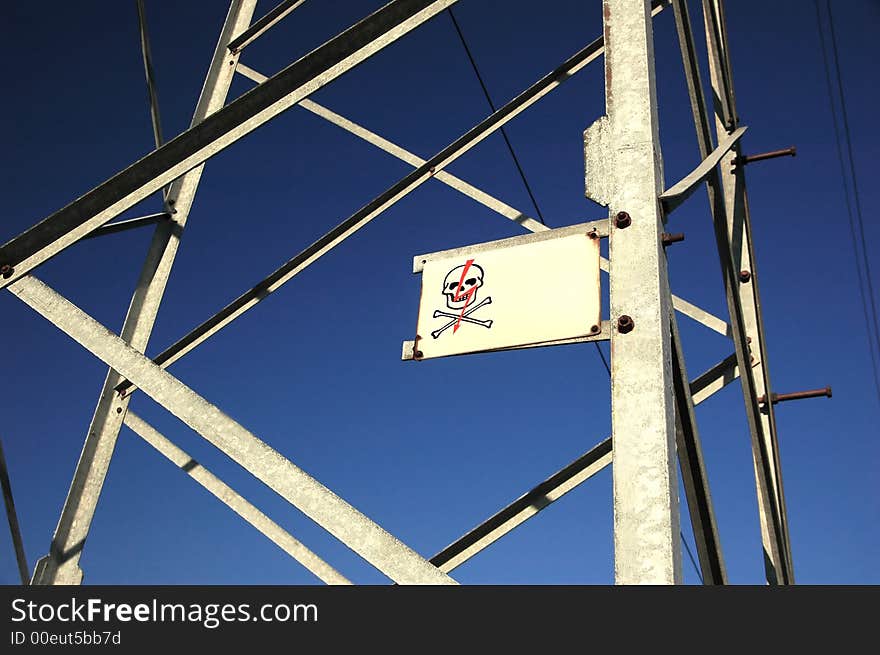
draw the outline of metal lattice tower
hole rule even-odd
[[[254,22],[255,0],[232,0],[189,130],[164,143],[155,93],[150,94],[156,150],[0,247],[0,288],[5,288],[110,367],[48,554],[37,563],[32,584],[80,584],[84,575],[79,563],[121,427],[126,425],[326,583],[347,584],[347,579],[205,468],[187,468],[192,458],[128,408],[133,394],[143,392],[398,584],[449,584],[454,569],[613,462],[615,578],[619,584],[683,582],[677,468],[680,463],[702,577],[706,584],[726,584],[727,578],[693,407],[739,377],[751,439],[767,582],[792,585],[794,576],[774,412],[754,257],[740,139],[746,131],[737,113],[722,0],[703,0],[703,19],[709,56],[709,87],[704,90],[686,0],[603,0],[604,34],[426,161],[308,98],[311,94],[452,5],[457,0],[395,0],[268,79],[239,61],[244,50],[305,1],[287,0]],[[610,317],[590,340],[611,340],[612,435],[429,559],[415,552],[166,370],[427,180],[438,180],[535,233],[549,228],[443,169],[583,68],[605,55],[606,114],[584,132],[586,196],[609,209],[596,234],[610,239],[609,257],[601,262],[610,279]],[[411,165],[412,171],[244,294],[151,359],[144,355],[207,159],[296,104]],[[156,227],[121,333],[116,335],[33,275],[37,267],[81,239],[146,225]],[[664,231],[668,216],[703,185],[707,188],[729,315],[725,321],[670,292],[664,248],[676,239]],[[657,114],[652,17],[665,9],[674,13],[702,162],[688,175],[667,189],[664,181]],[[733,341],[733,353],[696,379],[688,378],[675,312],[682,313]],[[113,223],[112,219],[150,195],[164,189],[164,213]],[[258,83],[253,90],[227,104],[227,93],[237,72]],[[152,90],[149,46],[142,20],[142,42],[147,75]]]

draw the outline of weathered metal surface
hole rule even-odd
[[[691,196],[708,177],[715,171],[717,166],[725,156],[739,141],[748,128],[742,125],[724,139],[725,140],[708,155],[703,160],[694,170],[672,187],[662,193],[659,197],[663,203],[665,212],[670,213]]]
[[[149,396],[254,476],[394,581],[403,584],[457,584],[418,554],[272,448],[194,391],[162,369],[65,298],[34,277],[24,276],[8,287],[12,293],[90,352],[136,384]]]
[[[606,46],[605,69],[607,117],[602,117],[585,132],[586,196],[608,206],[610,218],[624,211],[632,218],[629,227],[612,229],[610,241],[610,314],[612,322],[627,314],[635,327],[627,333],[612,331],[611,385],[614,456],[613,484],[614,504],[615,581],[619,584],[676,584],[682,580],[675,423],[669,318],[672,308],[661,236],[664,229],[658,199],[664,185],[659,141],[650,4],[643,0],[603,0]]]
[[[721,179],[733,270],[749,270],[750,278],[748,284],[736,285],[735,294],[742,312],[743,328],[757,363],[743,380],[744,398],[751,427],[753,457],[755,462],[756,484],[764,547],[765,570],[769,582],[794,584],[794,573],[774,407],[771,405],[754,417],[758,396],[771,392],[771,386],[756,266],[752,240],[750,214],[743,167],[721,165]],[[719,136],[735,130],[739,122],[732,77],[729,45],[722,0],[704,0],[703,5],[709,60],[709,68],[715,109],[716,129]],[[742,155],[736,145],[733,150],[735,159]]]
[[[780,580],[779,571],[786,565],[780,560],[776,536],[779,529],[765,486],[772,483],[772,471],[767,472],[766,461],[758,444],[763,439],[767,425],[763,419],[754,415],[755,406],[747,398],[746,403],[755,460],[756,484],[758,491],[758,508],[764,546],[764,561],[768,581],[775,583]],[[712,136],[709,116],[706,108],[686,3],[676,0],[674,6],[678,33],[701,156],[707,154],[712,146]],[[719,39],[722,31],[718,25],[716,10],[721,8],[704,4],[707,40],[710,53],[710,71],[713,81],[713,92],[716,99],[717,132],[721,135],[736,129],[735,113],[727,103],[732,93],[728,72],[724,72]],[[735,283],[727,281],[729,267],[738,268],[740,264],[736,260],[730,261],[738,250],[732,254],[723,234],[719,234],[719,221],[731,221],[732,208],[720,199],[721,191],[718,187],[717,173],[710,177],[707,189],[716,229],[716,236],[724,274],[729,310],[735,326],[737,324],[733,299]],[[743,341],[750,339],[738,329],[735,335],[732,327],[731,333],[737,344],[736,359],[744,363],[748,361],[754,366],[752,354],[756,349],[747,349]],[[750,370],[743,383],[744,389],[752,383]]]

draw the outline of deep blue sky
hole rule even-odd
[[[174,374],[418,551],[432,554],[610,434],[609,384],[592,344],[411,363],[399,362],[400,343],[413,335],[420,279],[410,273],[412,255],[521,234],[521,228],[433,180],[171,369]],[[748,153],[798,145],[798,157],[751,165],[748,181],[773,383],[778,392],[833,385],[834,398],[779,405],[777,414],[797,580],[804,583],[878,583],[878,398],[873,383],[812,1],[728,2],[734,78]],[[153,148],[133,2],[7,4],[3,120],[3,243],[107,178]],[[149,348],[153,356],[404,175],[409,167],[297,107],[209,161]],[[130,432],[123,429],[82,561],[88,583],[315,583],[316,579]],[[0,425],[30,564],[46,553],[107,367],[9,294],[2,293]],[[312,97],[426,158],[489,113],[448,16],[442,14]],[[609,583],[613,581],[611,470],[606,470],[453,573],[463,583]],[[454,10],[499,106],[601,33],[600,1],[498,2],[463,0]],[[598,61],[508,126],[548,224],[559,227],[604,215],[583,193],[582,131],[604,112],[602,62]],[[698,418],[730,581],[761,584],[763,568],[750,448],[738,383],[700,406]],[[187,128],[227,6],[225,0],[182,3],[148,0],[147,7],[165,136]],[[835,2],[840,54],[870,255],[877,253],[877,130],[880,2]],[[119,329],[151,235],[148,229],[80,243],[35,272],[114,331]],[[131,407],[357,583],[383,583],[387,580],[141,393]],[[377,0],[309,2],[246,51],[241,61],[269,76],[381,5]],[[668,187],[697,164],[698,155],[671,11],[655,19],[661,134]],[[685,231],[688,239],[669,251],[672,290],[723,317],[726,309],[704,192],[673,214],[668,231]],[[530,203],[498,134],[449,167],[450,171],[530,214]],[[690,375],[695,376],[731,352],[726,340],[679,315]],[[0,531],[0,583],[18,581],[6,525]],[[133,216],[160,210],[156,195],[128,213]],[[698,3],[691,3],[699,49],[705,51]],[[232,97],[253,86],[239,76]],[[686,581],[698,580],[685,556]]]

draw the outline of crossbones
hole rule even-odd
[[[488,328],[493,324],[493,319],[485,320],[481,320],[468,317],[479,308],[492,302],[491,296],[488,296],[481,302],[460,315],[453,314],[439,310],[435,310],[433,318],[446,317],[452,320],[440,328],[430,333],[435,340],[445,331],[457,323],[459,320]]]

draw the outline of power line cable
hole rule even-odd
[[[877,337],[877,315],[874,307],[873,322],[874,334],[872,335],[872,322],[869,316],[868,301],[866,297],[865,282],[862,275],[862,264],[859,257],[859,241],[862,245],[862,260],[865,264],[870,291],[873,295],[873,288],[870,284],[870,270],[867,263],[863,225],[861,231],[861,240],[857,237],[855,219],[847,180],[846,167],[840,137],[839,120],[834,99],[833,87],[819,1],[814,0],[819,37],[823,59],[825,75],[835,135],[835,142],[841,173],[841,177],[853,248],[860,298],[862,304],[871,358],[871,363],[878,399],[880,399],[880,373],[878,369],[875,341]],[[850,143],[850,162],[855,184],[855,177]],[[842,85],[839,85],[841,101],[843,100]],[[837,58],[836,39],[832,38],[835,45],[835,59]],[[839,63],[836,67],[839,81]],[[847,139],[849,133],[847,120]],[[828,7],[830,19],[830,3]],[[859,217],[861,216],[859,204]],[[872,296],[871,303],[874,306]]]
[[[482,76],[458,22],[451,8],[447,10],[457,34],[487,101],[493,113],[497,110]],[[501,127],[501,133],[527,192],[537,213],[538,218],[542,224],[546,225],[544,218],[537,201],[505,129]],[[598,343],[593,341],[597,352],[609,376],[611,375],[610,367]]]
[[[682,531],[680,531],[681,538],[693,567],[696,573],[700,580],[701,584],[705,584],[704,580],[700,572],[696,562],[689,545]]]
[[[449,15],[479,83],[487,101],[493,113],[497,110],[492,99],[485,83],[463,34],[458,22],[455,17],[451,7],[447,9]],[[526,176],[504,127],[501,127],[500,131],[527,192],[537,213],[539,219],[542,224],[546,225],[545,221],[536,199],[528,182]]]
[[[876,304],[876,295],[873,288],[873,279],[867,254],[867,246],[857,178],[857,174],[853,152],[851,135],[848,118],[846,98],[843,87],[835,28],[832,9],[830,0],[826,0],[834,61],[843,122],[844,132],[852,181],[853,198],[855,206],[857,222],[862,249],[862,258],[864,264],[869,298],[873,315],[874,335],[880,352],[880,325],[878,325],[878,314]]]

